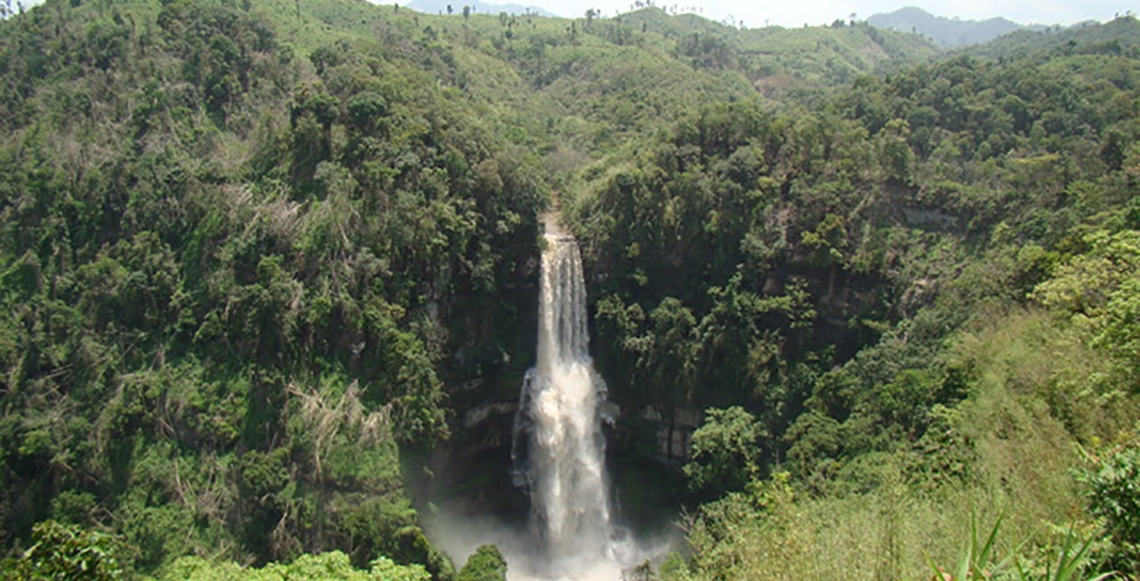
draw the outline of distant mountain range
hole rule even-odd
[[[1038,25],[1027,26],[999,17],[982,21],[960,20],[936,16],[916,7],[906,7],[890,13],[873,15],[866,20],[874,27],[906,32],[913,32],[931,38],[938,46],[953,47],[986,42],[1013,31],[1024,29],[1039,30],[1046,27]]]
[[[405,7],[426,14],[448,14],[447,8],[450,4],[453,13],[461,14],[464,6],[470,6],[475,13],[496,15],[504,12],[515,15],[520,15],[528,13],[548,17],[557,17],[557,15],[538,7],[515,4],[498,4],[483,2],[479,0],[414,0]]]

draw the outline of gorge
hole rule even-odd
[[[358,0],[50,0],[0,20],[0,488],[0,581],[56,579],[53,562],[102,554],[99,580],[392,581],[614,580],[921,579],[959,559],[967,537],[992,536],[1000,562],[1034,563],[1030,579],[1089,540],[1087,573],[1140,572],[1140,519],[1113,506],[1140,506],[1140,205],[1140,23],[1129,15],[1102,24],[1015,34],[950,53],[913,34],[878,29],[852,17],[823,26],[742,29],[644,5],[626,14],[567,19],[463,10],[438,15]],[[970,577],[1012,578],[980,562]]]

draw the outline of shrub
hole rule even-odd
[[[705,423],[693,433],[691,461],[683,467],[691,489],[700,494],[715,497],[726,491],[742,489],[759,471],[761,456],[761,439],[768,436],[767,431],[754,416],[739,406],[735,406],[725,409],[710,408],[706,412]]]
[[[1104,525],[1114,544],[1113,564],[1121,568],[1130,568],[1135,572],[1140,571],[1140,450],[1135,447],[1122,447],[1101,456],[1089,456],[1090,465],[1080,477],[1086,485],[1090,512],[1104,520]]]
[[[507,563],[497,547],[493,545],[482,545],[469,558],[458,574],[457,581],[506,581]]]
[[[83,530],[75,526],[65,525],[49,520],[34,525],[33,534],[33,545],[18,558],[6,560],[3,564],[0,581],[44,581],[65,579],[79,581],[114,581],[124,578],[124,572],[117,554],[119,549],[113,537],[104,533]]]

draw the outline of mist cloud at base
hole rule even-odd
[[[674,527],[658,531],[649,531],[636,535],[623,527],[617,527],[604,552],[608,558],[591,562],[578,561],[573,558],[563,558],[556,562],[544,557],[545,550],[538,534],[527,524],[507,522],[498,517],[464,514],[458,510],[441,508],[426,519],[426,529],[430,540],[450,558],[458,571],[479,546],[490,544],[496,545],[508,563],[507,581],[620,581],[622,571],[638,565],[648,560],[657,565],[670,551],[678,550],[684,544],[680,530]]]

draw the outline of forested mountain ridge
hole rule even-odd
[[[953,47],[986,42],[1006,34],[1026,27],[1001,17],[978,21],[965,21],[936,16],[916,7],[905,7],[889,13],[874,14],[867,18],[867,22],[875,27],[919,34],[930,38],[938,45],[944,47]]]
[[[1013,58],[1041,61],[1064,55],[1085,54],[1120,55],[1135,56],[1136,47],[1140,44],[1140,25],[1135,17],[1123,17],[1101,24],[1084,23],[1061,29],[1056,28],[1039,31],[1022,30],[1011,33],[986,44],[960,49],[965,53],[992,59]]]
[[[619,453],[653,455],[655,427],[640,422],[648,406],[667,416],[712,407],[689,452],[684,501],[701,511],[689,528],[693,557],[662,568],[662,576],[727,578],[745,574],[902,577],[927,574],[920,552],[947,564],[957,547],[966,502],[1005,506],[1012,535],[1035,533],[1043,523],[1079,523],[1115,568],[1135,566],[1133,522],[1111,511],[1130,472],[1088,473],[1089,509],[1066,470],[1079,464],[1070,443],[1081,442],[1098,462],[1128,464],[1136,385],[1137,59],[1126,39],[1120,51],[1094,49],[1136,21],[1121,18],[1062,49],[1040,48],[994,61],[972,56],[919,65],[934,49],[913,37],[854,26],[744,31],[649,8],[613,19],[427,15],[355,1],[51,2],[0,24],[0,269],[2,394],[0,508],[10,579],[51,577],[75,547],[107,548],[118,560],[90,565],[105,573],[203,579],[241,575],[466,578],[426,540],[404,486],[427,479],[424,458],[471,402],[505,400],[533,356],[524,305],[533,305],[540,212],[556,189],[588,260],[599,362],[625,414],[614,431]],[[1021,556],[1041,565],[1056,555],[1057,545],[1037,536]],[[837,540],[851,550],[827,561],[815,553]],[[946,526],[924,535],[904,534],[937,517]],[[243,573],[227,562],[277,565]],[[1008,460],[1019,455],[1041,461],[1027,470]],[[483,552],[480,566],[499,572],[493,553]],[[628,492],[630,518],[644,507]]]

